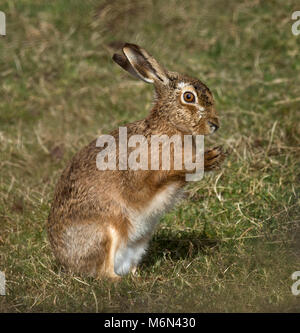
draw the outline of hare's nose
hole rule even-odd
[[[213,123],[212,121],[208,121],[209,127],[210,125],[211,133],[213,133],[218,130],[219,126],[219,123],[217,119],[214,119]]]

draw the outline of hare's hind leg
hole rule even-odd
[[[54,252],[59,260],[65,267],[73,272],[89,276],[98,277],[105,275],[111,278],[116,278],[117,276],[114,272],[114,268],[112,264],[116,245],[116,239],[112,237],[109,227],[105,227],[94,222],[83,221],[83,222],[66,226],[60,237],[54,237],[58,235],[51,236],[57,240],[54,245]]]
[[[118,264],[116,267],[116,260],[118,257],[119,249],[122,248],[122,244],[127,243],[127,235],[128,221],[121,216],[117,218],[110,218],[110,220],[103,223],[99,223],[83,221],[79,224],[73,224],[66,227],[60,238],[62,242],[56,243],[55,250],[56,255],[62,264],[74,272],[99,278],[104,277],[108,277],[114,279],[118,279],[122,275],[129,272],[132,264],[137,264],[137,260],[131,260],[131,254],[128,269],[118,269]],[[121,263],[122,267],[126,266],[127,255],[125,261]],[[134,249],[133,258],[139,252]],[[132,254],[132,248],[128,251]],[[59,237],[53,237],[57,239]]]

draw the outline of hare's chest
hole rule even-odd
[[[129,235],[130,241],[134,242],[150,236],[154,230],[161,216],[167,211],[173,207],[175,203],[179,200],[182,192],[180,188],[177,184],[171,184],[166,187],[161,191],[156,194],[149,203],[141,209],[137,211],[132,211],[129,217],[131,221],[132,225],[132,229]]]

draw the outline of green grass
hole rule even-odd
[[[300,9],[298,1],[176,1],[128,1],[74,1],[3,0],[0,7],[7,15],[7,36],[0,40],[0,270],[5,272],[7,280],[7,296],[0,296],[0,312],[209,312],[284,312],[299,311],[299,298],[291,294],[292,273],[300,269],[299,203],[300,111],[299,87],[300,83],[300,37],[291,33],[291,12]],[[196,76],[210,87],[214,95],[222,126],[217,134],[206,139],[206,145],[222,144],[232,152],[219,172],[206,175],[202,181],[188,186],[186,200],[162,219],[148,252],[135,277],[129,276],[116,283],[67,275],[56,263],[49,247],[45,227],[55,185],[61,172],[74,153],[101,133],[105,133],[125,123],[143,118],[151,107],[152,87],[130,77],[111,61],[111,56],[124,41],[138,43],[159,59],[168,69]]]

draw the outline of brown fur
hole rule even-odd
[[[61,176],[56,188],[53,202],[48,219],[48,227],[49,239],[55,255],[61,264],[72,271],[93,276],[105,276],[116,278],[114,263],[116,252],[124,244],[130,244],[129,237],[135,227],[135,223],[128,212],[133,211],[143,213],[153,198],[167,190],[171,186],[179,191],[186,183],[185,178],[186,170],[150,171],[134,171],[130,170],[120,171],[101,171],[96,168],[96,157],[102,148],[96,147],[96,139],[75,155]],[[205,135],[211,132],[211,123],[219,126],[218,119],[214,106],[212,95],[208,88],[198,80],[175,73],[165,71],[147,52],[136,45],[126,43],[123,49],[124,55],[115,55],[114,59],[122,67],[135,76],[154,83],[156,93],[155,104],[147,118],[127,125],[128,137],[135,134],[143,134],[149,142],[151,135],[156,134],[177,135],[192,134],[200,134]],[[183,105],[179,100],[181,91],[178,87],[179,81],[193,86],[200,105],[206,110],[200,120],[197,114],[195,105]],[[221,148],[217,147],[205,153],[204,168],[208,171],[218,167],[225,157]],[[134,242],[134,247],[148,242],[151,237],[151,232],[147,232]],[[115,137],[118,148],[118,129],[110,133]],[[135,264],[131,270],[135,270]]]

